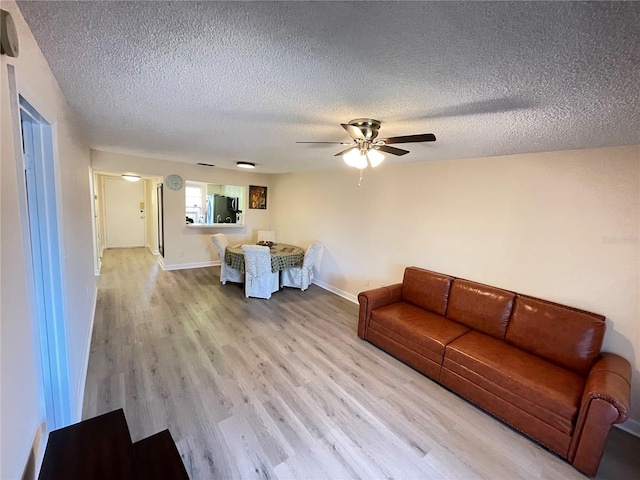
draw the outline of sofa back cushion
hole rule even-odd
[[[415,267],[406,267],[402,287],[402,300],[424,309],[440,315],[444,316],[446,311],[449,294],[453,277]]]
[[[606,327],[605,320],[603,316],[529,297],[518,295],[515,304],[514,311],[507,330],[506,341],[526,351],[539,356],[582,375],[586,375],[593,364],[599,357]]]
[[[507,291],[465,280],[455,279],[452,286],[446,316],[450,319],[474,329],[500,339],[504,339],[515,296],[513,292]]]

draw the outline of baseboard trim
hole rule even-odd
[[[48,428],[45,420],[38,425],[34,434],[32,444],[27,455],[22,474],[20,478],[23,480],[36,480],[39,476],[48,440]]]
[[[624,422],[619,424],[615,424],[614,426],[630,434],[640,438],[640,422],[632,419],[628,419],[628,420]]]
[[[148,244],[147,243],[147,248],[149,249],[152,254],[156,256],[159,255],[159,250],[155,250]]]
[[[39,429],[40,436],[38,440],[38,444],[36,460],[36,471],[39,477],[40,468],[41,469],[48,440],[48,436],[49,434],[47,424],[46,422],[42,422]]]
[[[97,285],[94,285],[94,290],[92,302],[91,317],[91,321],[87,339],[86,340],[86,344],[81,372],[81,381],[79,382],[78,389],[76,392],[76,414],[75,421],[78,422],[82,420],[83,403],[87,377],[92,335],[95,322],[95,315],[97,303],[97,298],[98,290]]]
[[[165,265],[162,261],[161,265],[165,271],[188,269],[208,267],[220,265],[219,261],[216,262],[212,261],[205,262],[197,262],[182,264]]]
[[[313,279],[312,283],[326,290],[354,303],[358,304],[357,296],[356,296],[345,291],[339,289],[331,285],[316,279]]]

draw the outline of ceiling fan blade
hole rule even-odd
[[[359,128],[353,125],[349,124],[341,124],[341,125],[349,134],[353,139],[358,139],[365,140],[365,137],[362,132]]]
[[[384,139],[382,140],[387,144],[409,143],[418,142],[431,142],[437,140],[434,134],[428,133],[430,134],[422,134],[402,136],[392,137]]]
[[[345,145],[349,145],[352,143],[350,142],[303,142],[298,142],[300,141],[294,143],[299,144],[334,144]]]
[[[341,156],[354,149],[355,149],[359,148],[357,146],[353,146],[338,153],[333,156]]]
[[[382,146],[374,146],[373,148],[387,153],[399,156],[406,155],[404,154],[410,153],[409,151],[385,145],[380,145]]]

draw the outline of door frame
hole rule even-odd
[[[30,307],[37,345],[35,349],[41,368],[41,405],[49,431],[68,425],[73,421],[66,329],[66,318],[63,239],[61,227],[62,223],[58,207],[61,203],[59,197],[60,185],[54,145],[54,128],[22,95],[18,95],[17,123],[20,136],[19,148],[22,154],[16,157],[18,164],[18,175],[22,177],[19,187],[24,200],[21,204],[22,227],[24,234],[26,264],[30,293]]]
[[[157,220],[158,226],[157,230],[158,234],[158,248],[160,256],[164,259],[164,196],[163,183],[158,183],[156,189],[157,187],[157,195],[156,199],[157,209]]]
[[[99,228],[98,226],[101,213],[98,207],[98,194],[96,190],[96,185],[98,176],[91,167],[88,167],[89,181],[89,187],[91,200],[92,234],[94,261],[94,275],[99,277],[100,273],[102,254],[102,241]]]

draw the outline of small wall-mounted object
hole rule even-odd
[[[19,48],[18,35],[12,18],[9,12],[4,10],[0,10],[0,54],[6,54],[11,57],[17,57],[19,53]]]
[[[267,186],[257,186],[249,185],[249,209],[267,209]]]
[[[166,177],[166,184],[170,190],[178,190],[182,189],[184,183],[182,177],[176,174],[172,174]]]

